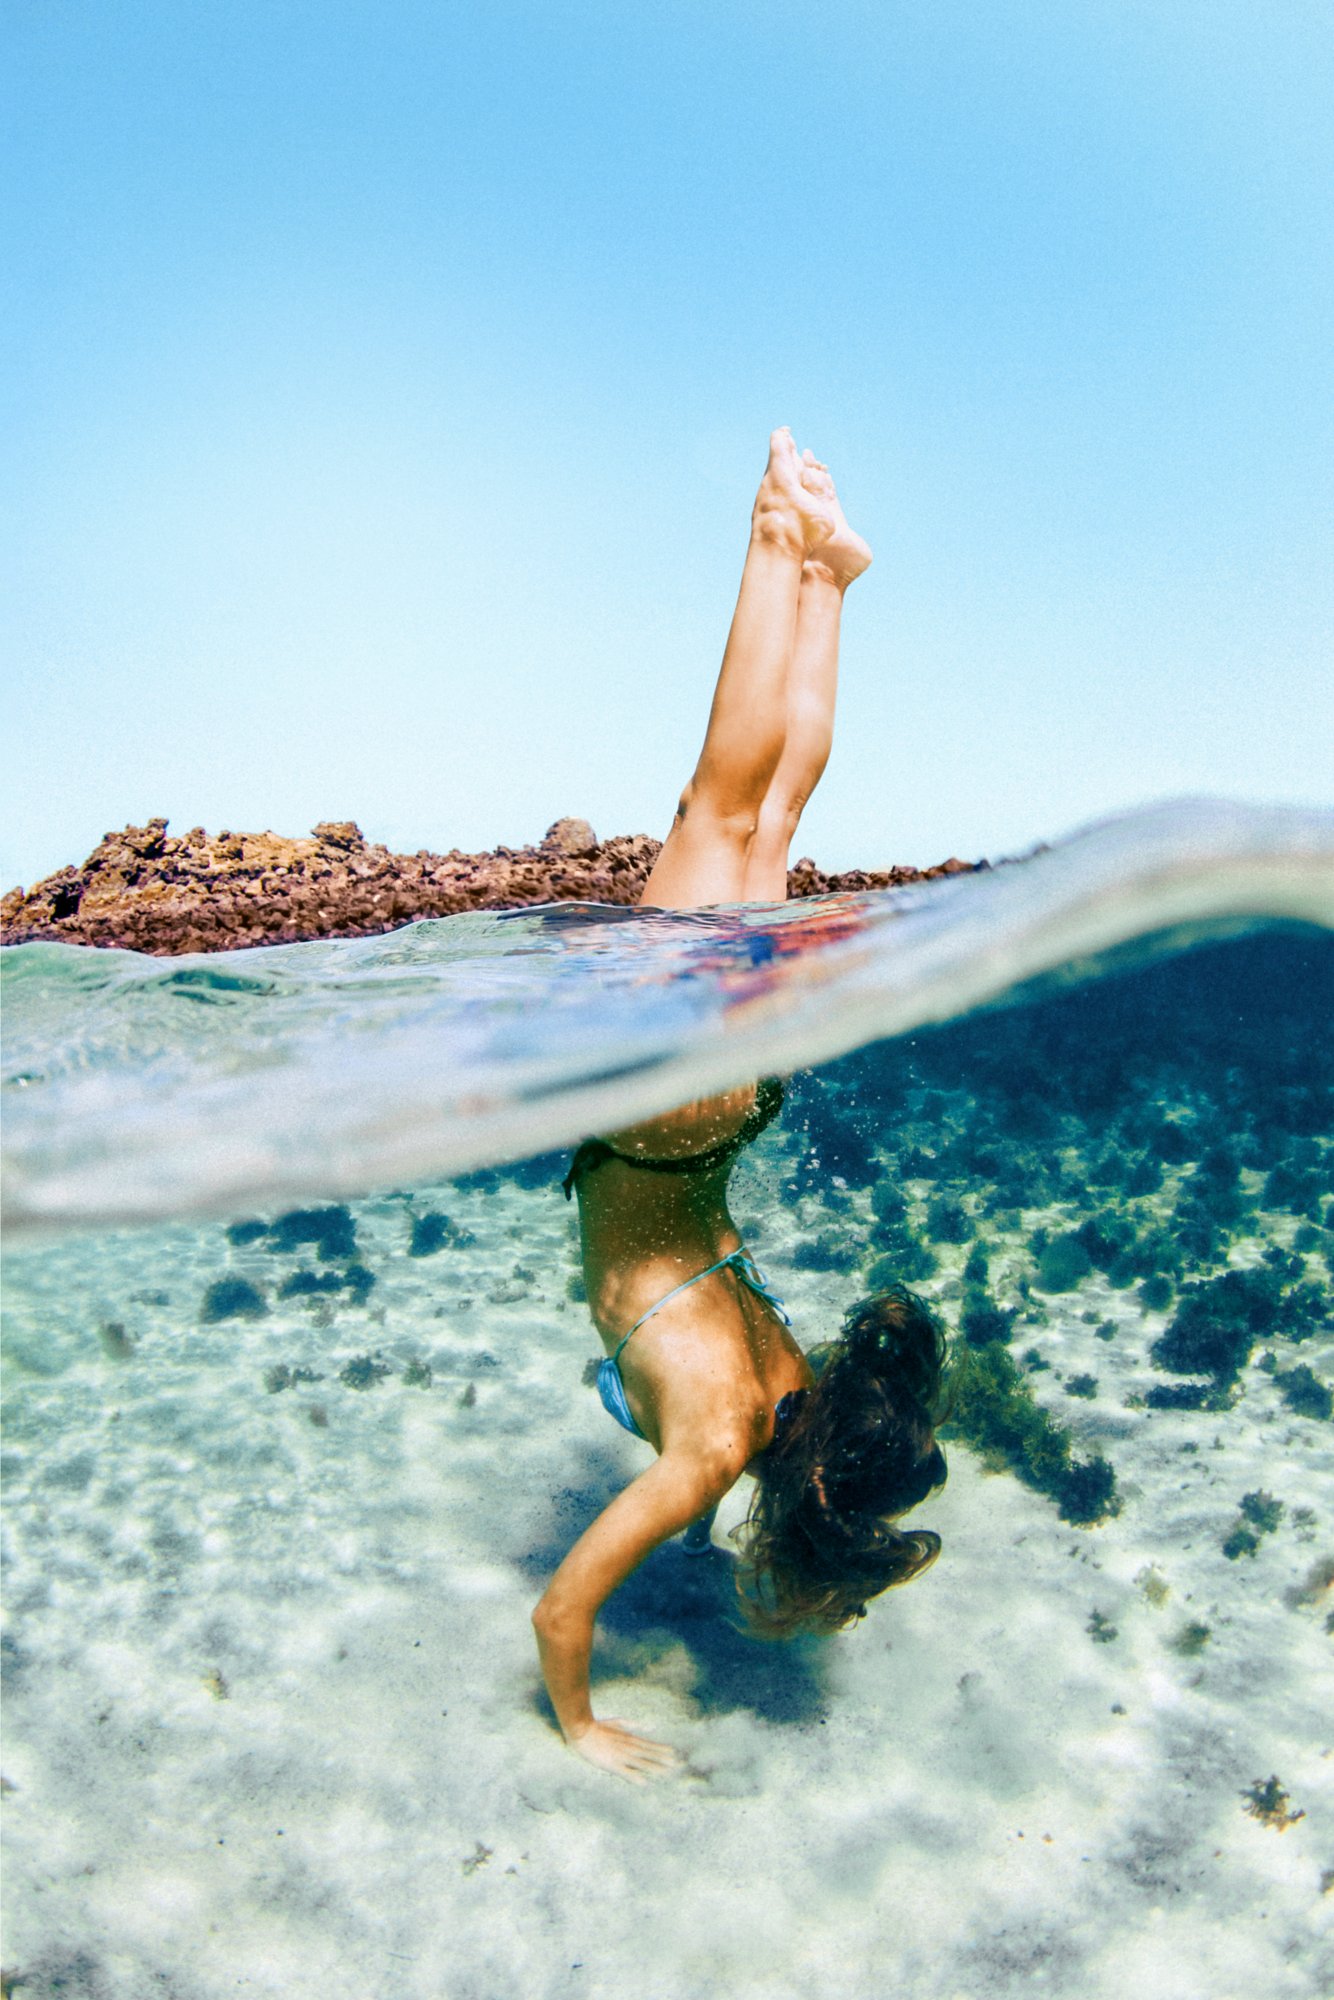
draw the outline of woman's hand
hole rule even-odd
[[[602,1722],[594,1719],[580,1732],[567,1735],[566,1740],[572,1750],[595,1767],[606,1770],[633,1783],[642,1784],[665,1775],[680,1764],[681,1758],[671,1747],[633,1734],[622,1722],[615,1720]]]
[[[599,1515],[564,1560],[532,1616],[545,1683],[565,1742],[584,1760],[637,1784],[663,1775],[681,1760],[669,1747],[635,1736],[622,1722],[598,1722],[590,1712],[589,1677],[596,1613],[609,1594],[662,1541],[690,1525],[721,1498],[745,1466],[744,1444],[724,1462],[714,1447],[707,1454],[676,1449],[665,1452]]]

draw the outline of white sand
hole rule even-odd
[[[1030,1336],[1052,1363],[1037,1391],[1117,1466],[1124,1512],[1094,1531],[1064,1526],[1051,1503],[954,1448],[948,1490],[921,1511],[946,1541],[938,1567],[831,1643],[771,1648],[727,1625],[726,1561],[663,1550],[609,1607],[596,1670],[598,1704],[687,1752],[685,1774],[640,1791],[591,1771],[563,1750],[542,1704],[528,1613],[559,1553],[646,1451],[607,1420],[580,1371],[598,1348],[582,1307],[567,1300],[575,1219],[556,1192],[425,1197],[477,1232],[477,1248],[410,1260],[401,1200],[356,1209],[361,1253],[380,1280],[365,1308],[284,1303],[263,1320],[198,1325],[203,1290],[225,1265],[266,1285],[310,1258],[227,1249],[219,1227],[78,1240],[9,1259],[6,1967],[23,1975],[16,2000],[214,2000],[224,1995],[474,2000],[636,1995],[993,2000],[1039,1994],[1082,2000],[1309,2000],[1334,1988],[1321,1872],[1334,1868],[1334,1707],[1320,1593],[1301,1594],[1334,1524],[1329,1425],[1294,1418],[1254,1366],[1237,1410],[1222,1416],[1126,1409],[1153,1379],[1143,1351],[1163,1322],[1094,1277]],[[734,1202],[809,1345],[829,1334],[857,1285],[788,1263],[811,1205],[778,1206],[769,1159],[738,1169]],[[1284,1522],[1248,1560],[1220,1553],[1243,1493],[1262,1486],[1287,1504]],[[389,1360],[429,1359],[434,1385],[345,1388],[337,1367],[378,1346]],[[1304,1816],[1281,1832],[1246,1814],[1243,1789],[1276,1773]],[[325,1380],[269,1395],[260,1377],[276,1361],[317,1367]],[[118,1361],[98,1342],[99,1322],[122,1322],[136,1350]],[[1100,1378],[1096,1401],[1070,1400],[1058,1376],[1086,1370]],[[1170,1643],[1194,1619],[1211,1635],[1193,1658]],[[1084,1312],[1118,1320],[1118,1339],[1100,1342]],[[930,1291],[949,1299],[959,1252]]]

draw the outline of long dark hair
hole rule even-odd
[[[800,1630],[834,1631],[863,1616],[868,1598],[920,1575],[940,1554],[940,1537],[929,1530],[900,1531],[894,1520],[945,1482],[946,1466],[933,1432],[941,1416],[946,1353],[945,1333],[922,1299],[901,1285],[859,1301],[847,1314],[840,1339],[810,1358],[821,1365],[815,1386],[799,1392],[760,1464],[747,1521],[737,1533],[743,1554],[737,1581],[748,1623],[764,1636],[784,1637]]]

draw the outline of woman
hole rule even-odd
[[[862,1614],[868,1597],[918,1574],[939,1552],[933,1533],[903,1533],[892,1524],[946,1477],[934,1430],[943,1361],[942,1334],[922,1303],[901,1288],[863,1301],[848,1316],[841,1339],[816,1354],[819,1376],[789,1331],[789,1317],[745,1252],[726,1203],[731,1161],[778,1111],[783,1087],[767,1078],[580,1146],[565,1187],[578,1193],[583,1263],[591,1313],[608,1350],[597,1384],[609,1413],[653,1447],[657,1460],[606,1508],[563,1560],[533,1615],[545,1681],[566,1743],[588,1762],[640,1783],[675,1764],[675,1752],[592,1714],[588,1670],[597,1609],[654,1547],[685,1529],[695,1550],[707,1549],[713,1509],[744,1471],[756,1479],[743,1550],[751,1623],[772,1635],[844,1626]],[[842,595],[872,560],[868,545],[847,526],[827,468],[778,429],[753,511],[749,550],[701,754],[640,902],[674,908],[785,898],[789,841],[831,750]]]

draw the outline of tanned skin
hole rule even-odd
[[[830,755],[834,723],[843,594],[872,561],[869,547],[846,523],[828,468],[776,429],[754,506],[746,561],[701,753],[639,902],[667,909],[785,899],[789,842]],[[544,1678],[566,1744],[585,1761],[640,1784],[677,1764],[676,1752],[592,1711],[589,1677],[595,1618],[602,1604],[651,1551],[710,1512],[773,1438],[775,1403],[814,1379],[799,1346],[766,1304],[726,1268],[695,1283],[639,1328],[618,1363],[632,1413],[657,1456],[600,1514],[561,1563],[532,1615]],[[611,1158],[578,1185],[582,1257],[591,1315],[609,1353],[641,1314],[677,1285],[742,1246],[726,1201],[729,1165],[688,1175],[647,1173]],[[661,1158],[698,1153],[735,1134],[754,1104],[753,1084],[705,1099],[607,1136],[619,1150]]]

